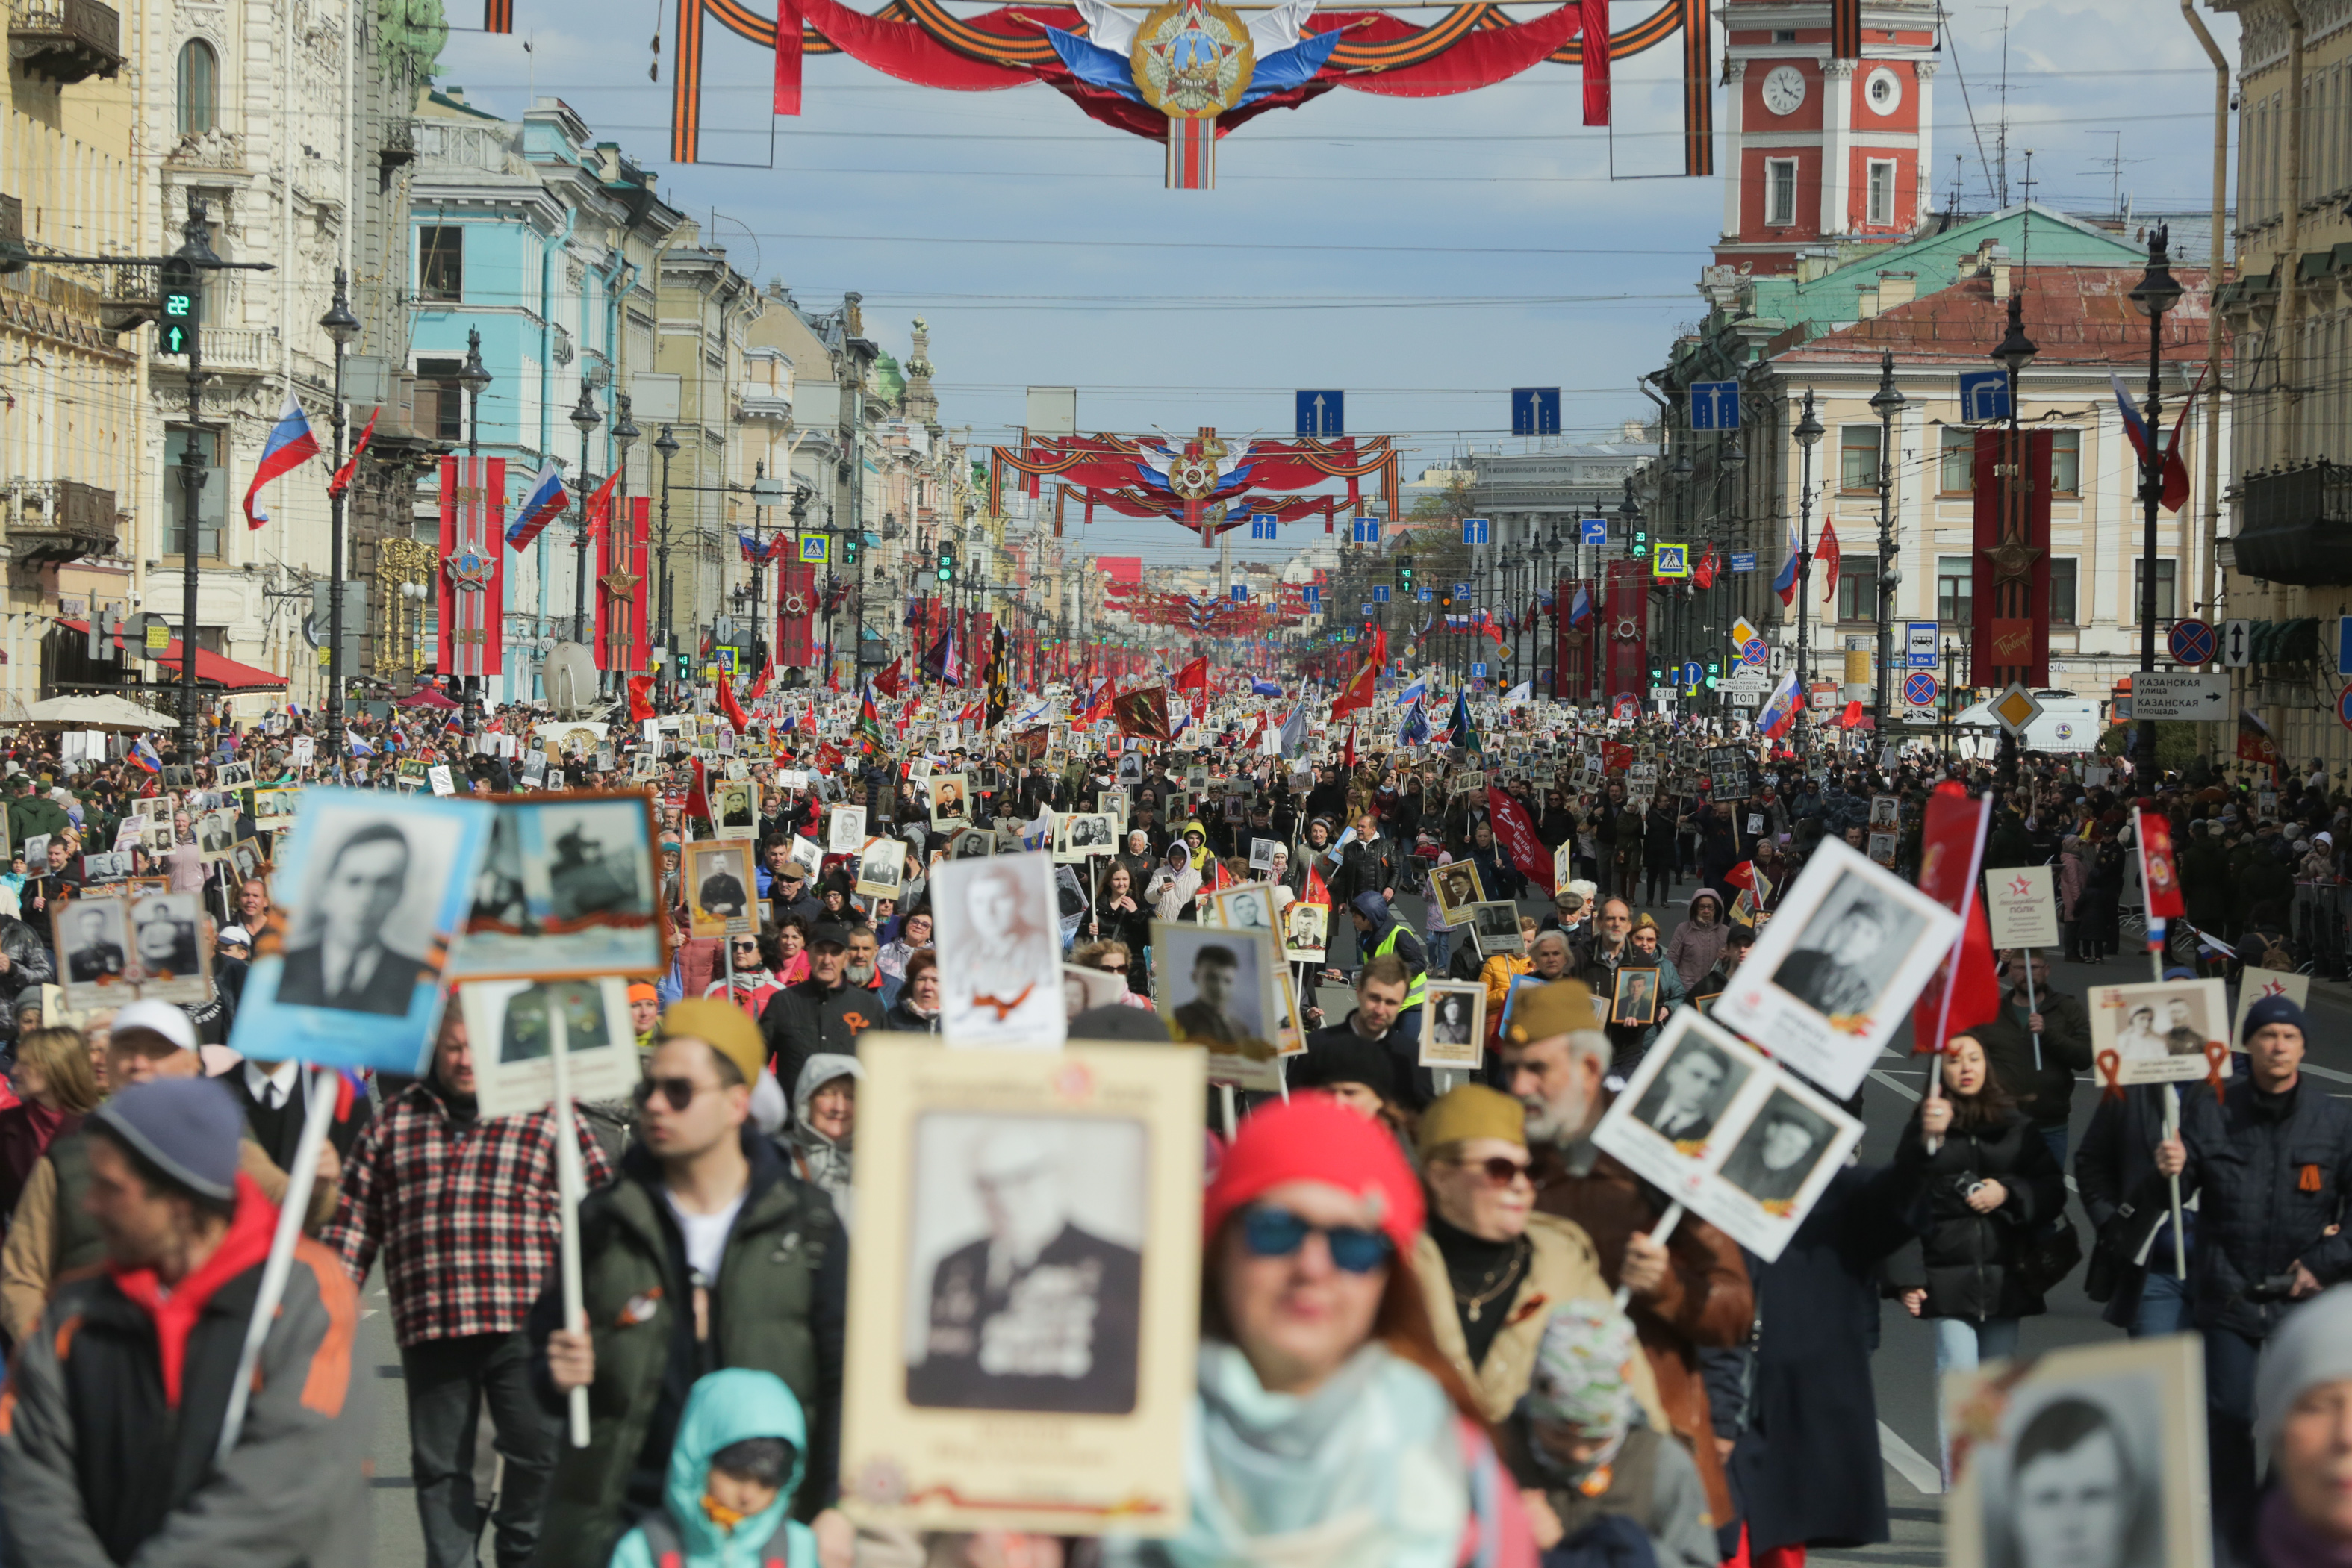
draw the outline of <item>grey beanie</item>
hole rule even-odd
[[[189,1190],[217,1200],[231,1200],[236,1194],[245,1117],[232,1094],[215,1080],[202,1078],[154,1079],[122,1089],[89,1117]]]
[[[2266,1445],[2274,1447],[2286,1417],[2295,1401],[2315,1385],[2352,1379],[2352,1284],[2333,1287],[2287,1313],[2281,1328],[2269,1336],[2257,1373],[2255,1394],[2256,1431]]]

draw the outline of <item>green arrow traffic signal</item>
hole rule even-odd
[[[170,355],[186,355],[190,351],[200,314],[194,263],[176,257],[164,260],[160,268],[158,353]]]

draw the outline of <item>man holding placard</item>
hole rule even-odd
[[[766,1048],[751,1019],[727,1001],[702,998],[674,1004],[662,1017],[661,1037],[638,1090],[641,1145],[625,1157],[619,1179],[591,1195],[579,1213],[585,1330],[563,1329],[562,1291],[547,1289],[530,1313],[530,1331],[554,1394],[593,1388],[589,1444],[561,1450],[538,1559],[548,1563],[603,1563],[629,1519],[661,1508],[668,1456],[692,1381],[707,1372],[744,1366],[781,1376],[808,1414],[812,1443],[801,1513],[830,1503],[835,1486],[846,1291],[846,1237],[823,1189],[795,1180],[774,1147],[750,1121],[751,1085],[765,1067]],[[832,1511],[816,1521],[820,1541],[846,1535],[847,1522]]]

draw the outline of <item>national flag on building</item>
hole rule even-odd
[[[551,459],[536,478],[531,489],[518,510],[516,519],[507,531],[507,541],[518,552],[528,547],[554,518],[562,514],[571,505],[571,497],[559,468]]]
[[[2195,388],[2184,400],[2163,456],[2161,506],[2167,510],[2177,511],[2189,500],[2190,478],[2179,450],[2181,430],[2195,397]],[[2119,375],[2111,373],[2111,380],[2124,426],[2138,458],[2137,476],[2144,476],[2148,459],[2148,431],[2146,420]]]
[[[268,514],[257,510],[257,498],[263,486],[285,475],[319,453],[319,446],[299,401],[289,392],[277,421],[268,436],[242,504],[250,529],[257,529],[268,521]]]

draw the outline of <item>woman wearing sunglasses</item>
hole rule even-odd
[[[1536,1213],[1522,1103],[1488,1087],[1465,1084],[1433,1101],[1419,1122],[1418,1142],[1432,1209],[1412,1257],[1437,1344],[1470,1388],[1488,1422],[1504,1421],[1529,1388],[1549,1308],[1574,1299],[1607,1302],[1612,1296],[1589,1235],[1574,1222]],[[1647,1360],[1638,1357],[1633,1389],[1654,1428],[1668,1430]]]
[[[1304,1095],[1251,1116],[1225,1154],[1204,1200],[1203,1315],[1196,1411],[1187,1447],[1192,1514],[1181,1533],[1165,1542],[1105,1537],[1102,1554],[1108,1568],[1188,1568],[1196,1564],[1296,1561],[1372,1568],[1448,1568],[1469,1560],[1500,1568],[1534,1568],[1535,1549],[1515,1490],[1497,1465],[1474,1400],[1435,1344],[1410,1255],[1423,1219],[1423,1193],[1387,1131],[1320,1095]]]

